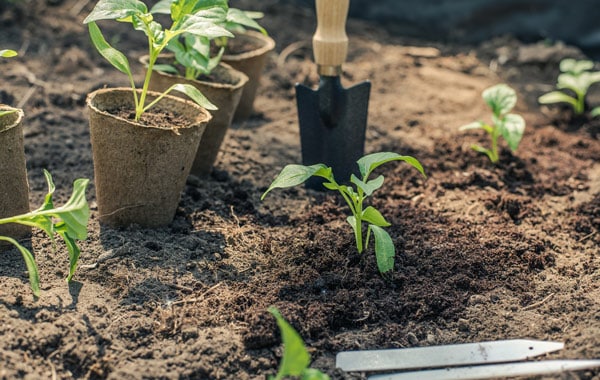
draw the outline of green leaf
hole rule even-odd
[[[525,128],[525,120],[520,115],[516,114],[507,114],[502,122],[499,126],[500,132],[504,138],[507,142],[510,148],[513,152],[517,150],[519,144],[523,136]]]
[[[346,218],[347,223],[351,226],[354,233],[355,237],[359,235],[358,234],[356,222],[356,217],[353,215],[351,215]]]
[[[153,68],[154,71],[158,71],[160,72],[167,73],[175,75],[179,75],[179,72],[174,66],[166,64],[155,64]]]
[[[371,206],[369,206],[362,212],[362,219],[367,222],[376,226],[383,227],[387,227],[391,225],[382,215],[378,210]]]
[[[480,121],[476,121],[468,124],[464,125],[459,128],[460,131],[470,130],[479,129],[485,129],[482,127],[486,124],[485,123]]]
[[[516,104],[517,100],[516,92],[506,84],[498,84],[483,91],[482,96],[485,102],[491,107],[493,112],[496,116],[500,116],[509,112],[513,109]]]
[[[150,13],[155,14],[170,14],[171,12],[171,6],[173,2],[173,0],[160,0],[150,9]]]
[[[90,14],[84,19],[83,23],[85,24],[96,21],[105,19],[114,20],[126,18],[136,14],[144,14],[148,13],[147,7],[143,2],[136,0],[99,0],[98,2]]]
[[[0,236],[0,241],[5,241],[10,243],[14,245],[21,253],[25,262],[28,273],[29,278],[30,286],[35,297],[40,297],[40,282],[38,269],[34,258],[31,252],[27,249],[21,245],[15,240],[9,237],[4,236]]]
[[[90,22],[88,26],[91,39],[98,52],[111,64],[120,71],[131,77],[131,72],[128,60],[125,55],[120,52],[109,45],[107,41],[104,38],[100,30],[95,22]]]
[[[282,359],[275,379],[282,379],[287,376],[300,376],[310,364],[310,356],[305,347],[303,340],[294,328],[284,319],[276,308],[271,307],[267,310],[275,317],[280,330],[284,347]]]
[[[13,57],[18,55],[16,51],[8,49],[3,49],[5,50],[0,50],[0,57],[3,57],[8,58]]]
[[[211,19],[198,14],[184,16],[182,23],[172,30],[175,34],[188,33],[197,35],[212,39],[220,37],[234,37],[234,35],[223,27],[216,24],[220,19],[217,18]],[[223,17],[226,15],[218,9],[220,8],[214,8],[210,13],[214,15],[218,14]]]
[[[326,374],[323,373],[317,369],[312,368],[308,368],[303,371],[303,372],[301,376],[301,380],[330,380],[330,377]]]
[[[59,219],[63,222],[56,224],[58,231],[64,231],[69,237],[80,240],[87,239],[87,225],[90,213],[85,194],[86,188],[89,182],[89,179],[77,179],[74,182],[72,195],[66,203],[60,207],[48,210],[40,211],[39,215],[51,216]]]
[[[240,25],[258,30],[263,34],[267,36],[267,31],[263,27],[258,24],[252,16],[253,14],[234,8],[230,8],[227,14],[226,20],[228,24],[228,29],[236,25]]]
[[[351,182],[355,184],[358,188],[362,189],[366,196],[369,196],[383,185],[384,181],[384,177],[381,175],[374,179],[366,182],[366,183],[361,180],[353,174],[351,176]]]
[[[195,86],[188,84],[175,84],[168,89],[165,93],[167,93],[172,90],[177,91],[183,93],[191,98],[195,102],[199,105],[209,110],[215,110],[218,108],[208,100]]]
[[[594,67],[594,63],[589,60],[577,60],[570,58],[566,58],[560,61],[560,71],[563,72],[570,73],[576,75],[580,74],[585,71],[590,70]]]
[[[404,161],[416,168],[424,177],[425,175],[424,171],[419,161],[414,158],[410,156],[402,156],[396,153],[390,152],[380,152],[367,155],[361,158],[357,161],[359,168],[360,172],[364,179],[368,178],[372,171],[381,165],[393,161]]]
[[[592,117],[596,117],[600,116],[600,107],[594,107],[596,108],[592,109],[590,114]]]
[[[331,168],[323,164],[318,164],[307,166],[291,164],[284,167],[280,173],[266,191],[261,195],[261,200],[272,190],[276,188],[284,188],[296,186],[303,183],[312,176],[319,176],[332,181],[333,177],[332,178]]]
[[[373,225],[368,226],[372,229],[375,240],[375,250],[378,268],[381,273],[385,273],[393,269],[394,265],[395,249],[393,242],[391,238],[387,232],[383,229],[377,226]]]
[[[553,91],[543,95],[538,98],[538,102],[541,104],[567,103],[574,107],[578,104],[576,99],[560,91]]]

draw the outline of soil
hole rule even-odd
[[[53,379],[252,379],[275,373],[282,353],[277,327],[267,308],[275,305],[304,338],[315,366],[336,379],[366,379],[366,373],[347,373],[335,368],[335,353],[346,350],[423,346],[515,338],[530,338],[565,342],[565,349],[548,358],[600,358],[600,145],[597,120],[574,120],[564,108],[538,106],[537,96],[554,88],[560,58],[582,56],[578,49],[560,44],[523,44],[509,37],[500,37],[476,46],[421,41],[392,35],[375,24],[352,19],[348,23],[350,49],[343,80],[346,86],[368,79],[372,82],[366,152],[389,151],[416,156],[426,169],[427,180],[406,164],[388,164],[379,171],[387,180],[371,201],[393,225],[388,229],[397,250],[394,272],[386,278],[378,274],[372,247],[359,256],[345,218],[347,211],[338,196],[296,188],[271,192],[263,202],[260,196],[285,164],[301,162],[293,83],[318,84],[318,77],[309,46],[315,25],[313,11],[278,2],[247,2],[235,5],[265,12],[263,24],[278,43],[264,74],[252,118],[231,128],[209,180],[191,179],[183,192],[175,220],[167,227],[153,230],[140,228],[112,229],[98,223],[93,180],[87,193],[91,208],[88,239],[81,243],[81,261],[73,283],[65,284],[68,262],[65,247],[36,231],[27,243],[35,253],[41,272],[42,296],[37,301],[32,298],[23,261],[17,250],[4,251],[0,257],[0,378]],[[0,4],[0,46],[19,50],[20,57],[0,61],[1,78],[0,102],[23,108],[31,206],[39,207],[47,190],[41,169],[46,168],[55,176],[57,205],[68,199],[75,178],[94,178],[85,97],[93,89],[127,85],[127,78],[104,61],[92,47],[82,20],[94,4],[78,0],[56,0]],[[498,166],[469,148],[472,143],[488,144],[482,132],[460,133],[459,126],[491,115],[480,96],[483,89],[501,82],[508,83],[520,93],[516,111],[526,119],[527,131],[516,154],[503,147]],[[137,59],[145,53],[143,36],[129,32],[127,25],[105,22],[100,25],[108,40],[129,51],[137,81],[143,77]],[[600,379],[600,370],[550,376],[543,379]],[[597,90],[588,98],[590,105],[600,104]]]

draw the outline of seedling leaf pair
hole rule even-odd
[[[362,179],[351,174],[350,183],[355,187],[337,183],[331,168],[323,164],[318,164],[307,166],[292,164],[285,166],[280,173],[261,197],[261,201],[272,190],[276,188],[285,188],[300,185],[313,176],[325,179],[323,186],[330,190],[338,191],[346,202],[352,214],[346,219],[352,228],[355,236],[355,240],[358,252],[362,253],[363,249],[369,245],[369,239],[372,231],[375,241],[375,251],[378,268],[381,273],[386,273],[393,269],[395,253],[395,249],[392,239],[383,228],[391,225],[378,210],[371,206],[364,208],[364,201],[383,185],[385,177],[381,175],[373,179],[368,179],[374,170],[385,163],[393,161],[404,161],[412,166],[425,176],[423,168],[419,161],[410,156],[404,156],[391,152],[381,152],[367,155],[361,158],[357,162]],[[363,240],[363,222],[367,224],[366,236]]]
[[[44,174],[48,185],[48,192],[41,207],[34,211],[21,215],[0,219],[0,224],[16,223],[42,229],[53,241],[57,234],[64,240],[69,256],[69,273],[66,279],[67,282],[71,281],[76,269],[80,253],[76,240],[83,240],[87,238],[87,225],[89,218],[89,207],[85,195],[88,179],[78,179],[74,182],[72,195],[62,207],[55,207],[53,203],[53,195],[55,187],[50,173],[44,170]],[[11,243],[19,249],[25,261],[29,275],[31,289],[36,297],[40,296],[39,274],[35,260],[30,251],[10,237],[0,236],[0,240]]]
[[[562,91],[553,91],[545,94],[538,98],[539,103],[544,104],[548,104],[565,103],[571,106],[575,115],[582,115],[585,111],[585,99],[590,86],[600,81],[600,72],[590,72],[589,70],[593,69],[594,63],[588,60],[578,60],[567,58],[560,61],[560,68],[561,74],[559,74],[556,87]],[[592,116],[596,116],[600,114],[600,109],[597,108],[592,111]],[[563,92],[565,90],[569,91],[570,93]]]
[[[473,122],[460,127],[461,131],[477,129],[482,129],[490,136],[492,148],[488,149],[478,145],[472,145],[472,149],[478,152],[486,154],[494,164],[499,161],[498,144],[498,137],[502,136],[512,151],[516,151],[524,134],[525,126],[525,122],[521,115],[510,113],[516,104],[517,100],[516,92],[511,88],[505,84],[498,84],[483,91],[482,96],[487,105],[492,109],[492,118],[493,122],[490,124],[480,121]]]

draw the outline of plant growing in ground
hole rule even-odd
[[[477,152],[486,154],[493,163],[499,162],[498,143],[498,139],[501,135],[506,141],[513,152],[516,151],[524,133],[525,125],[524,119],[518,114],[508,113],[515,107],[517,100],[517,96],[515,91],[505,84],[498,84],[483,91],[482,96],[484,100],[492,110],[492,124],[481,121],[476,121],[460,127],[460,130],[482,129],[487,132],[491,140],[491,150],[475,144],[470,147]]]
[[[582,115],[585,111],[585,100],[588,90],[592,84],[600,82],[600,72],[590,72],[589,70],[593,69],[594,63],[588,60],[578,60],[567,58],[560,61],[560,69],[561,73],[558,77],[556,86],[560,91],[554,91],[544,94],[537,100],[542,104],[568,103],[572,108],[575,115]],[[593,110],[593,114],[600,114],[600,107]],[[564,90],[570,91],[571,94],[565,93]]]
[[[268,380],[281,380],[289,376],[299,377],[303,380],[330,380],[329,376],[316,369],[309,368],[310,362],[310,356],[305,347],[303,340],[294,328],[284,319],[276,308],[271,307],[267,310],[275,317],[279,327],[284,347],[282,359],[276,376],[269,376]]]
[[[392,161],[404,161],[416,168],[425,177],[423,168],[419,161],[410,156],[404,156],[390,152],[380,152],[364,156],[357,161],[361,178],[351,175],[350,182],[356,187],[340,184],[335,180],[332,168],[322,164],[307,166],[291,164],[284,167],[278,176],[261,197],[261,201],[272,190],[276,188],[285,188],[302,184],[312,176],[324,178],[323,186],[330,190],[338,191],[349,206],[352,215],[347,217],[347,221],[351,226],[354,232],[357,250],[360,254],[369,244],[370,236],[372,231],[375,242],[375,252],[379,271],[383,274],[393,269],[395,253],[395,249],[392,239],[383,228],[391,225],[378,210],[371,206],[365,207],[363,202],[384,184],[384,176],[380,175],[374,179],[368,179],[372,172],[381,165]],[[367,225],[366,235],[363,239],[363,222]]]
[[[209,75],[220,62],[226,46],[229,36],[220,36],[215,38],[187,33],[178,38],[172,39],[167,46],[167,50],[173,52],[175,56],[175,60],[174,65],[166,64],[156,65],[155,70],[180,75],[175,65],[182,65],[185,69],[185,78],[190,80],[199,78],[202,75]],[[262,13],[254,12],[247,12],[237,9],[228,7],[227,0],[212,1],[227,10],[227,14],[220,25],[233,33],[237,33],[244,32],[246,27],[256,29],[267,35],[266,30],[257,23],[254,19],[262,17]],[[155,13],[170,13],[172,5],[174,0],[162,0],[151,9]],[[215,41],[215,45],[219,47],[219,51],[212,57],[211,41]]]
[[[2,49],[4,50],[0,50],[0,57],[7,58],[17,56],[17,52],[13,50],[7,49]],[[17,112],[17,109],[13,109],[9,110],[0,110],[0,116],[6,115]]]
[[[48,186],[48,192],[41,207],[34,211],[24,214],[0,219],[0,224],[16,223],[41,229],[54,241],[57,234],[62,238],[67,248],[69,256],[69,273],[65,281],[70,282],[76,269],[80,253],[76,240],[84,240],[87,236],[87,225],[89,217],[89,207],[85,195],[88,179],[77,179],[74,183],[73,192],[69,200],[62,207],[55,207],[53,203],[53,194],[56,189],[49,171],[43,170]],[[11,237],[0,236],[0,241],[8,242],[16,246],[23,256],[28,272],[31,289],[37,298],[40,294],[40,280],[36,262],[31,252]]]
[[[182,92],[204,108],[213,110],[217,108],[211,103],[193,86],[185,84],[174,84],[153,101],[146,105],[146,97],[153,69],[159,54],[164,50],[171,41],[184,34],[191,34],[211,39],[217,37],[234,36],[222,26],[227,14],[226,2],[222,1],[174,0],[168,7],[172,22],[171,28],[165,28],[154,19],[153,14],[162,8],[153,9],[149,11],[146,5],[138,0],[100,0],[84,21],[88,25],[91,38],[94,45],[101,55],[106,59],[116,68],[128,76],[133,90],[135,105],[135,120],[138,121],[143,113],[154,105],[172,90]],[[149,49],[149,58],[144,81],[139,97],[138,96],[128,60],[125,55],[108,44],[95,22],[104,19],[114,20],[130,23],[135,30],[141,30],[147,36]]]

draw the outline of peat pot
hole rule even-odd
[[[22,120],[24,116],[22,109],[17,109],[4,105],[0,105],[0,111],[15,111],[1,116],[0,118],[0,218],[9,217],[26,213],[30,211],[29,206],[29,195],[24,148]],[[4,225],[0,225],[0,235],[7,236],[17,239],[20,239],[29,235],[31,230],[30,227],[17,224],[8,224]]]
[[[208,123],[199,145],[190,174],[200,177],[204,177],[209,175],[214,164],[227,131],[231,124],[236,109],[240,100],[244,86],[248,81],[248,77],[243,73],[234,69],[229,65],[221,63],[212,71],[210,79],[188,80],[183,77],[157,71],[153,73],[149,87],[153,91],[163,92],[173,85],[179,83],[193,85],[218,107],[218,110],[211,111],[212,118]],[[173,59],[166,55],[159,58],[159,63],[172,63]],[[183,94],[175,91],[171,94],[188,98]],[[147,57],[141,59],[142,63],[147,63]]]
[[[234,121],[244,121],[249,117],[253,110],[253,105],[258,87],[260,82],[260,78],[267,61],[268,53],[272,51],[275,47],[275,41],[270,37],[254,31],[248,31],[242,34],[237,34],[234,38],[229,40],[228,45],[221,60],[234,68],[246,74],[249,78],[248,82],[244,88],[240,102],[234,116]]]
[[[181,193],[192,165],[198,146],[206,125],[211,116],[205,109],[190,101],[167,95],[146,113],[168,113],[181,119],[178,125],[162,125],[158,127],[150,126],[115,115],[117,110],[134,110],[134,100],[131,88],[98,89],[87,96],[87,103],[90,113],[90,127],[93,156],[96,194],[100,222],[116,227],[137,224],[144,227],[157,227],[167,225],[173,220]],[[148,92],[147,103],[156,98],[160,94],[153,92]]]

